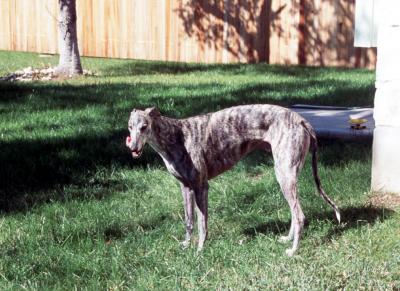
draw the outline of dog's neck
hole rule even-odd
[[[177,145],[181,139],[182,135],[182,127],[180,121],[176,119],[160,116],[153,120],[152,125],[152,133],[148,141],[148,143],[159,153],[164,152],[170,152],[171,148]]]

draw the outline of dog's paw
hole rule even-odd
[[[197,254],[201,254],[203,250],[203,246],[201,246],[199,245],[197,249]]]
[[[185,249],[189,247],[190,245],[190,240],[185,240],[180,242],[180,247],[181,245],[182,249]]]
[[[278,241],[281,243],[286,243],[292,240],[290,236],[289,235],[287,236],[283,236],[279,237]]]
[[[296,250],[295,250],[291,248],[292,249],[286,249],[285,253],[286,253],[287,256],[291,257],[295,254]]]

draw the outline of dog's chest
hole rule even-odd
[[[182,176],[178,171],[175,163],[171,161],[162,155],[161,156],[162,158],[169,173],[170,173],[177,178],[180,179],[182,178]]]
[[[187,164],[187,159],[183,159],[177,158],[177,156],[181,157],[178,152],[173,153],[175,154],[167,153],[160,153],[160,154],[169,173],[171,174],[180,181],[182,182],[186,182],[190,180],[190,174],[193,167],[193,166]]]

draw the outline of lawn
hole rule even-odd
[[[320,174],[325,191],[342,208],[343,224],[337,225],[331,210],[316,193],[311,174],[311,165],[309,157],[300,178],[299,188],[303,209],[308,220],[298,254],[290,259],[283,253],[287,246],[278,242],[278,237],[288,231],[290,219],[289,211],[274,176],[271,157],[260,152],[250,155],[230,171],[211,181],[209,203],[209,225],[210,237],[203,252],[197,255],[195,243],[185,251],[177,244],[184,236],[182,200],[178,184],[168,173],[157,154],[148,146],[140,160],[132,160],[124,145],[129,114],[132,109],[158,106],[163,114],[179,118],[216,110],[234,105],[252,103],[271,103],[287,106],[297,103],[354,106],[373,106],[374,71],[359,69],[325,68],[236,64],[230,65],[211,65],[82,58],[83,67],[96,72],[97,76],[47,82],[13,83],[0,82],[0,289],[58,290],[85,289],[91,290],[204,289],[284,289],[322,290],[345,289],[400,289],[400,213],[384,207],[372,205],[369,201],[371,157],[371,143],[348,143],[332,140],[321,140],[319,158]],[[57,57],[40,58],[37,54],[0,52],[0,75],[29,66],[40,66],[57,63]]]

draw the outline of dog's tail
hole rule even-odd
[[[334,209],[338,222],[340,223],[341,219],[341,217],[339,209],[335,203],[330,199],[323,189],[321,183],[320,178],[318,172],[317,157],[317,153],[318,147],[316,135],[314,130],[309,123],[302,121],[303,126],[309,134],[310,136],[310,149],[312,156],[312,169],[315,182],[316,186],[321,197]]]

